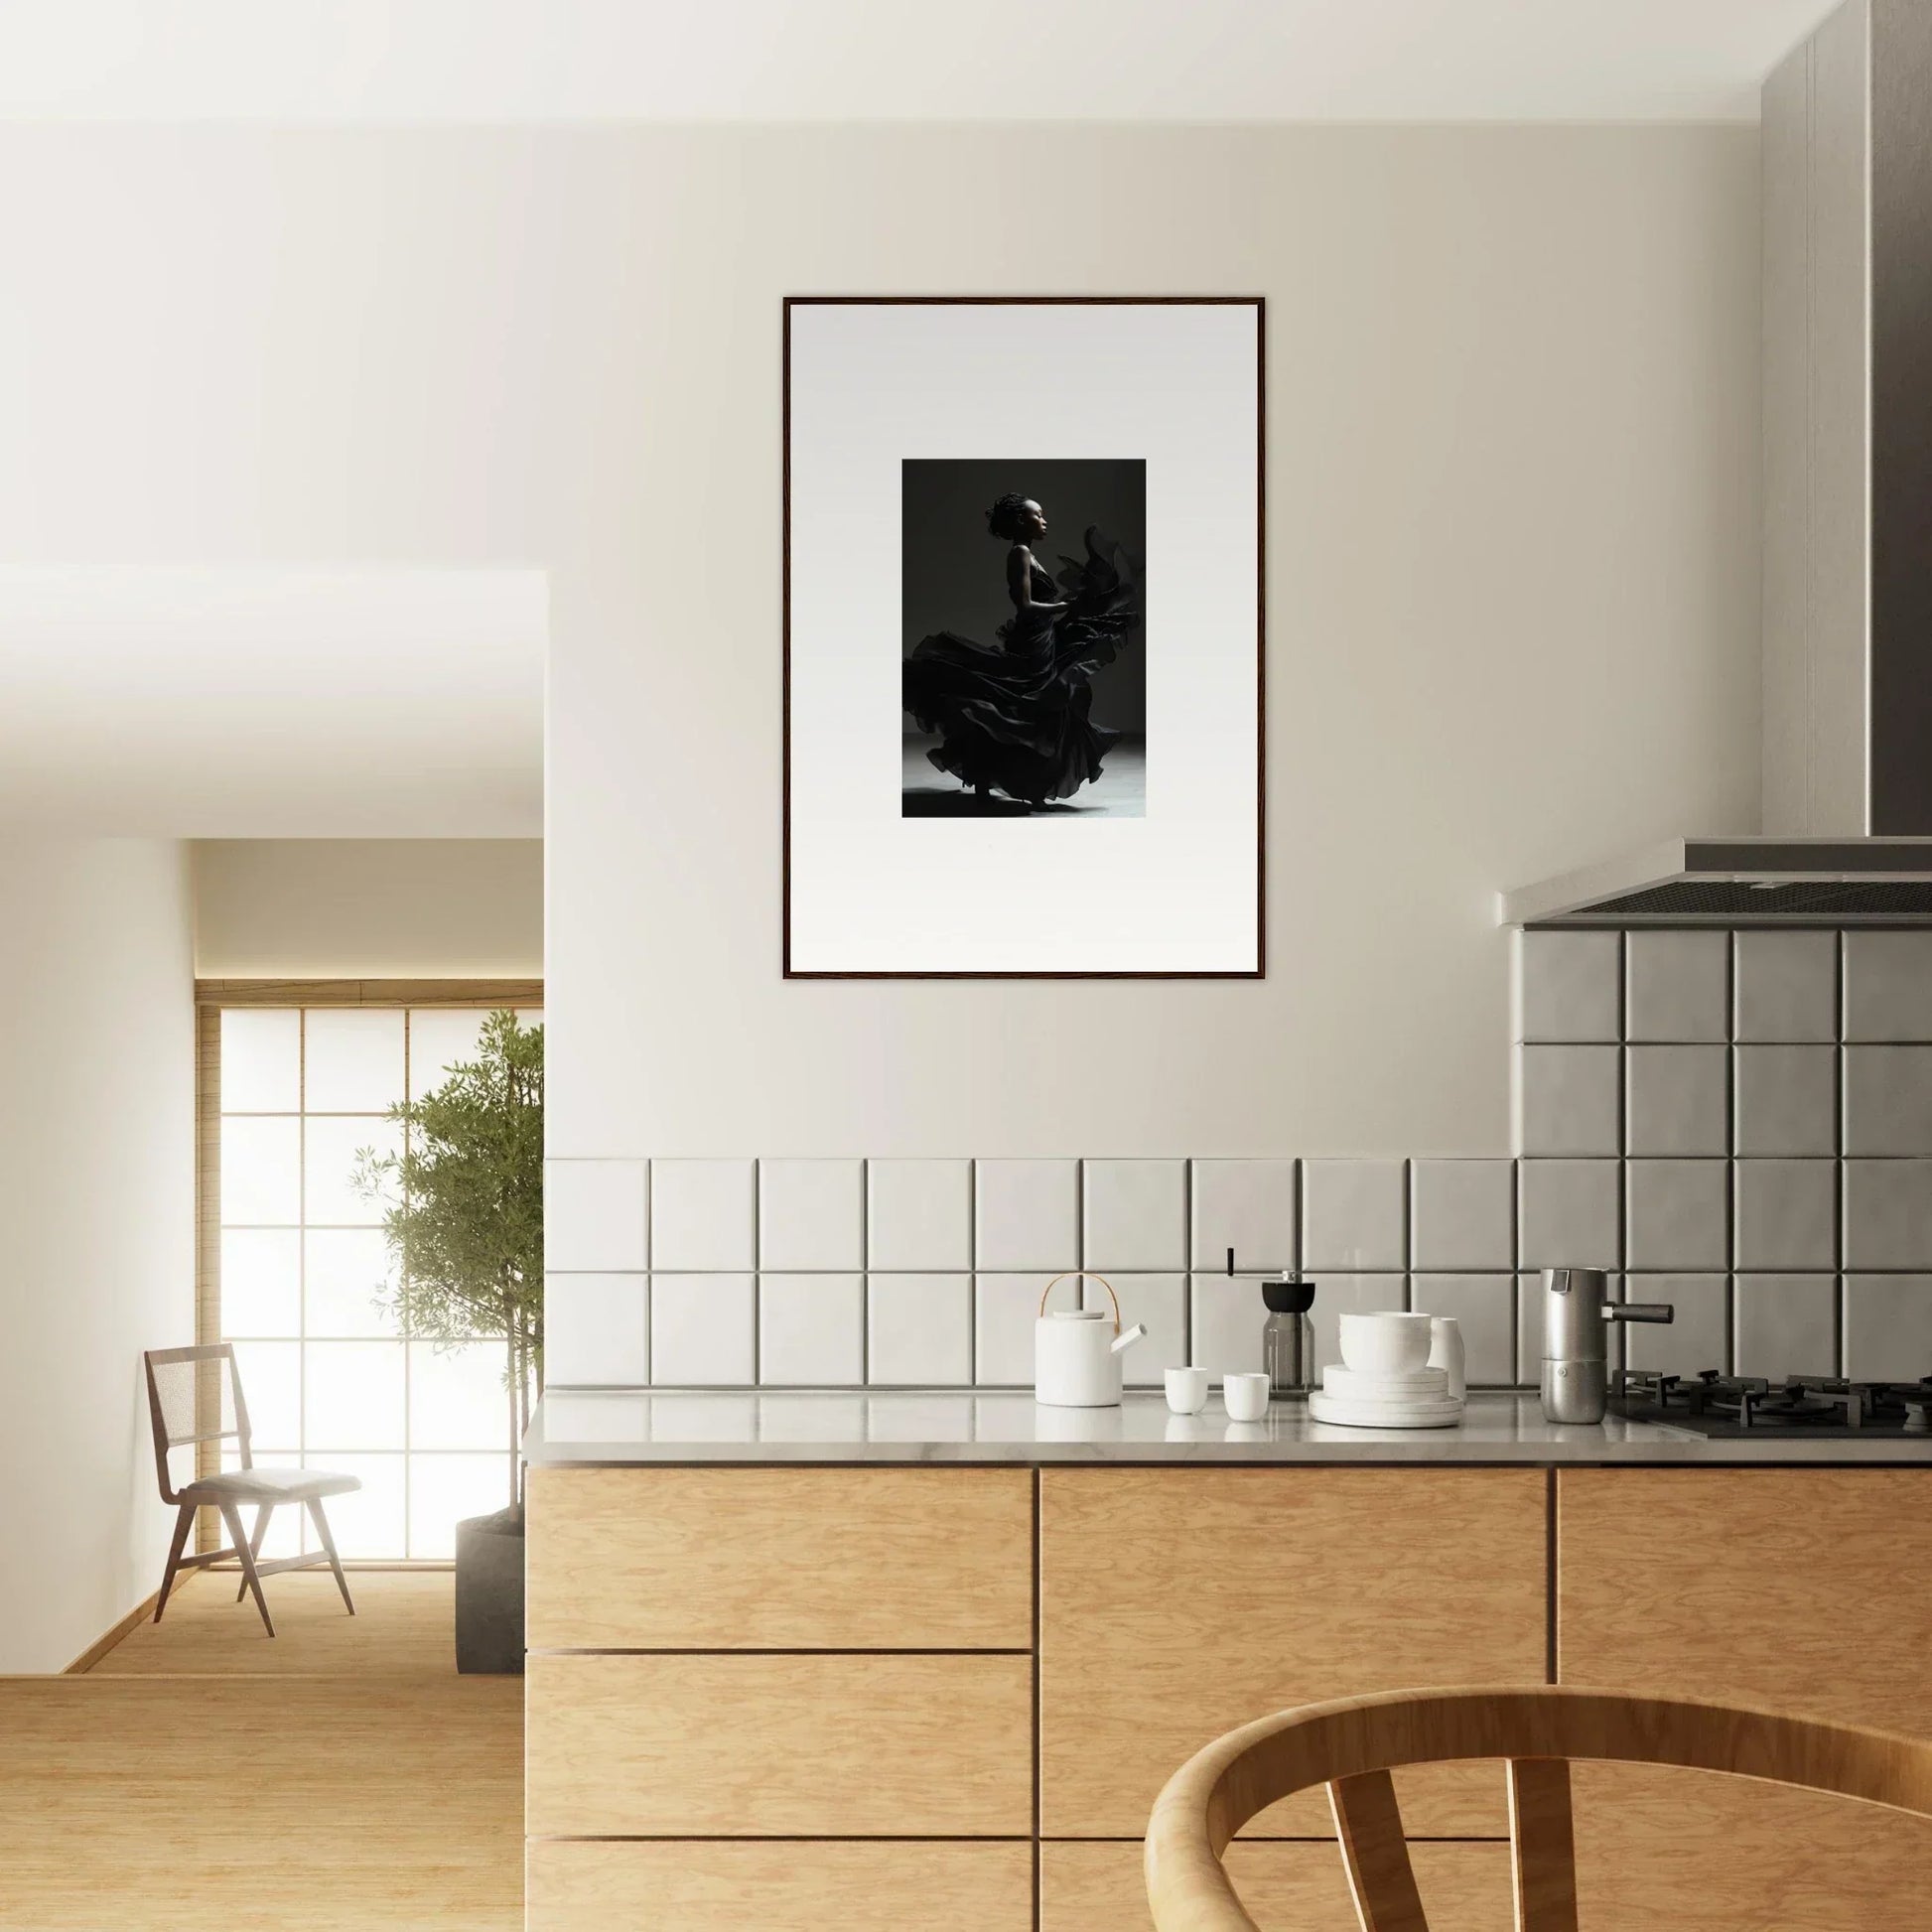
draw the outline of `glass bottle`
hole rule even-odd
[[[1268,1311],[1263,1330],[1263,1365],[1270,1378],[1272,1398],[1299,1397],[1308,1393],[1312,1375],[1314,1352],[1312,1325],[1310,1313],[1317,1284],[1291,1275],[1262,1283],[1262,1295]]]

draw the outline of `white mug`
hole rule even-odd
[[[1224,1402],[1229,1419],[1239,1423],[1258,1423],[1268,1412],[1271,1393],[1271,1377],[1265,1372],[1239,1372],[1224,1375],[1222,1384]]]
[[[1431,1344],[1427,1366],[1446,1370],[1448,1375],[1448,1397],[1460,1401],[1466,1397],[1465,1346],[1457,1318],[1435,1316],[1431,1318]]]
[[[1188,1416],[1200,1413],[1206,1406],[1209,1393],[1209,1375],[1207,1370],[1197,1367],[1170,1367],[1165,1372],[1166,1395],[1169,1408],[1175,1416]]]

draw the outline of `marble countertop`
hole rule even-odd
[[[1605,1464],[1744,1463],[1932,1464],[1932,1438],[1862,1440],[1847,1434],[1712,1442],[1681,1429],[1610,1419],[1597,1426],[1559,1426],[1545,1422],[1535,1396],[1474,1394],[1455,1428],[1424,1431],[1361,1430],[1311,1422],[1303,1403],[1277,1403],[1259,1424],[1231,1423],[1216,1396],[1200,1416],[1173,1416],[1159,1393],[1130,1393],[1119,1409],[1072,1410],[1039,1407],[1027,1392],[978,1391],[553,1391],[542,1397],[523,1444],[532,1465],[662,1463],[933,1463],[1030,1464],[1091,1462]]]

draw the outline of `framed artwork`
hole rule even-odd
[[[1263,301],[1259,298],[812,298],[784,303],[784,970],[787,977],[1260,977],[1264,971]]]

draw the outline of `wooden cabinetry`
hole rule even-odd
[[[1242,1841],[1230,1848],[1226,1864],[1246,1907],[1262,1926],[1296,1932],[1360,1932],[1340,1853],[1332,1842]],[[1151,1932],[1139,1843],[1048,1843],[1041,1847],[1039,1932]],[[1412,1847],[1412,1861],[1431,1932],[1499,1932],[1513,1921],[1509,1847],[1495,1842],[1425,1842]]]
[[[750,1837],[1031,1836],[1032,1660],[1026,1656],[798,1655],[532,1655],[526,1682],[526,1805],[528,1831],[553,1836]]]
[[[1733,1702],[1932,1736],[1932,1470],[1714,1468],[1566,1470],[1558,1479],[1558,1663],[1563,1683]],[[1580,1896],[1599,1932],[1637,1932],[1689,1907],[1707,1932],[1746,1932],[1813,1921],[1849,1925],[1915,1923],[1932,1855],[1932,1824],[1841,1800],[1700,1773],[1586,1764],[1575,1769]]]
[[[1190,1754],[1230,1727],[1286,1706],[1368,1692],[1473,1682],[1542,1684],[1547,1670],[1547,1477],[1539,1470],[1333,1467],[1187,1469],[1048,1469],[1040,1475],[1040,1825],[1044,1838],[1139,1838],[1161,1785]],[[1508,1835],[1501,1766],[1421,1769],[1400,1779],[1406,1823],[1420,1837],[1495,1837]],[[1248,1836],[1326,1837],[1331,1829],[1325,1803],[1307,1794],[1261,1814]]]
[[[1514,1469],[1305,1466],[1001,1469],[536,1469],[531,1487],[528,1729],[529,1924],[534,1932],[740,1932],[750,1924],[805,1932],[1146,1932],[1139,1844],[1156,1791],[1187,1756],[1225,1728],[1298,1702],[1430,1685],[1545,1682],[1553,1646],[1562,1682],[1744,1703],[1932,1734],[1932,1468]],[[1580,1886],[1591,1932],[1641,1932],[1686,1915],[1711,1932],[1799,1924],[1915,1924],[1932,1826],[1794,1790],[1637,1767],[1576,1767]],[[1417,1771],[1399,1781],[1419,1878],[1437,1932],[1508,1922],[1509,1872],[1500,1767]],[[1324,1804],[1307,1795],[1261,1815],[1229,1860],[1260,1923],[1348,1932],[1354,1920]]]
[[[801,1932],[1032,1932],[1034,1889],[1033,1851],[1029,1844],[892,1843],[551,1843],[530,1846],[526,1878],[527,1932],[758,1932],[761,1927]]]
[[[869,1650],[1031,1649],[1033,1489],[1029,1470],[552,1467],[529,1472],[527,1638],[531,1649],[838,1649]]]
[[[1029,1932],[1034,1922],[1034,1480],[1031,1470],[535,1468],[530,1479],[526,1773],[530,1932],[719,1932],[764,1925],[805,1932],[894,1932],[912,1923],[943,1932]]]

